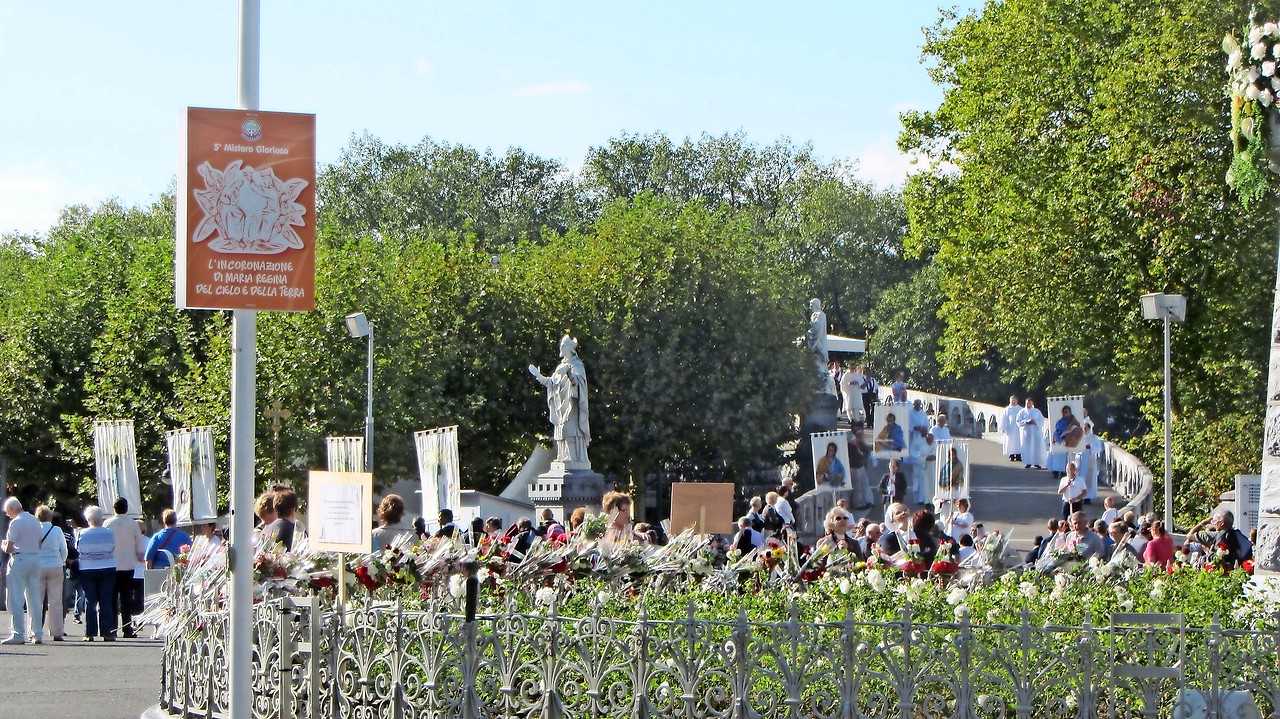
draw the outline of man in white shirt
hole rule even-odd
[[[116,570],[115,596],[121,620],[120,627],[124,638],[136,638],[136,631],[132,624],[133,609],[136,604],[134,578],[134,568],[140,562],[145,562],[146,543],[136,521],[128,516],[129,506],[126,498],[118,497],[112,506],[116,514],[105,522],[104,526],[112,531],[115,539],[114,555]]]
[[[952,439],[948,425],[948,415],[944,412],[938,412],[935,416],[936,425],[930,431],[934,438],[935,444],[940,441],[948,441]]]
[[[1027,398],[1024,408],[1017,415],[1017,423],[1021,431],[1022,460],[1025,468],[1043,469],[1046,463],[1046,453],[1044,429],[1045,418],[1031,398]]]
[[[31,615],[33,636],[32,643],[39,644],[43,631],[42,607],[38,595],[40,530],[39,523],[33,515],[24,511],[20,501],[15,497],[9,497],[3,502],[4,513],[10,518],[10,524],[0,550],[8,554],[10,564],[7,577],[7,607],[11,614],[12,635],[1,643],[7,645],[20,645],[26,642],[27,614]]]

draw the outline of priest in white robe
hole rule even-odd
[[[863,406],[863,386],[864,380],[862,374],[851,365],[846,367],[840,378],[840,386],[843,402],[843,409],[846,417],[851,424],[857,421]]]
[[[1017,416],[1017,424],[1020,429],[1020,439],[1022,451],[1022,460],[1025,468],[1043,469],[1046,463],[1045,428],[1045,417],[1036,407],[1032,399],[1028,398]]]
[[[1004,434],[1003,447],[1003,454],[1008,457],[1010,461],[1021,461],[1022,457],[1021,431],[1017,421],[1018,415],[1022,409],[1015,394],[1014,395],[1009,397],[1009,406],[1005,408],[1000,421],[1000,431]]]
[[[1088,491],[1086,501],[1091,501],[1097,497],[1097,486],[1100,463],[1105,442],[1093,432],[1093,425],[1091,420],[1086,418],[1083,423],[1084,435],[1080,442],[1081,453],[1076,461],[1079,467],[1079,473],[1085,481]]]

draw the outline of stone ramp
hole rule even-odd
[[[1011,546],[1025,552],[1031,548],[1035,535],[1044,535],[1047,519],[1061,517],[1062,503],[1056,492],[1058,483],[1047,470],[1025,470],[1020,463],[1009,462],[1001,452],[1001,445],[987,440],[970,440],[970,455],[972,510],[977,521],[983,523],[988,531],[999,530],[1003,533],[1013,532]],[[1092,521],[1103,512],[1103,497],[1118,495],[1108,487],[1099,485],[1098,499],[1083,509]]]
[[[1035,536],[1045,534],[1047,519],[1061,517],[1061,501],[1056,492],[1058,483],[1048,471],[1024,469],[1021,463],[1011,462],[1001,453],[1001,444],[983,439],[970,439],[971,502],[976,521],[982,523],[988,532],[998,530],[1012,536],[1011,547],[1023,554],[1033,546]],[[1103,497],[1116,496],[1120,507],[1124,502],[1110,487],[1100,485],[1097,499],[1084,510],[1091,520],[1098,518],[1103,510]],[[822,510],[805,517],[804,525],[806,540],[820,532]],[[858,516],[866,516],[875,521],[883,521],[883,506],[878,504],[868,510],[852,512]],[[868,469],[870,481],[876,487],[888,464],[882,459],[877,467]]]

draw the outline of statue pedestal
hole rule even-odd
[[[603,475],[592,470],[589,462],[567,462],[553,461],[548,471],[539,475],[529,488],[529,500],[539,512],[545,508],[550,508],[558,520],[567,524],[569,514],[578,506],[585,506],[590,514],[600,513],[603,496],[609,489]]]
[[[813,398],[809,412],[802,416],[799,443],[795,456],[798,469],[796,480],[796,492],[793,499],[814,487],[813,462],[812,450],[810,438],[813,433],[837,430],[837,418],[840,405],[838,398],[834,395],[822,393],[816,393]]]

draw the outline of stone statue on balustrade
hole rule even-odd
[[[809,303],[811,312],[808,330],[805,335],[805,343],[809,352],[813,353],[815,364],[819,373],[824,379],[824,393],[832,395],[836,395],[835,382],[829,371],[830,362],[827,344],[827,319],[819,299],[813,298]]]
[[[578,341],[566,334],[559,342],[561,362],[550,375],[544,375],[537,366],[530,364],[528,370],[537,380],[547,388],[547,401],[550,421],[554,429],[553,437],[556,445],[556,461],[571,467],[590,468],[587,450],[590,440],[588,393],[587,379],[584,365],[577,353]]]

